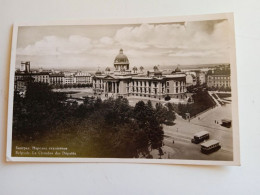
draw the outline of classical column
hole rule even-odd
[[[117,82],[115,82],[115,93],[117,93]]]
[[[95,84],[95,80],[93,80],[93,88],[96,88]]]
[[[112,93],[114,93],[114,82],[111,82],[112,86]]]

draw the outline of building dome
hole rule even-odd
[[[106,71],[110,71],[110,68],[108,67],[104,70]]]
[[[114,66],[116,70],[117,71],[121,70],[122,68],[126,68],[124,69],[129,70],[129,61],[126,55],[123,54],[123,49],[120,49],[119,53],[115,58],[114,62]]]
[[[154,71],[158,71],[159,70],[157,66],[155,66],[153,67]]]
[[[100,70],[98,69],[95,74],[96,75],[101,75],[102,74]]]
[[[175,72],[181,72],[181,70],[178,65],[177,68],[176,67]]]
[[[136,66],[133,67],[133,72],[136,73],[137,73],[137,69],[138,70]]]
[[[157,69],[154,73],[154,76],[162,76],[162,72],[158,70]]]
[[[129,64],[129,61],[126,55],[123,54],[123,49],[120,49],[119,53],[115,58],[114,63],[119,63],[120,64],[124,63]]]

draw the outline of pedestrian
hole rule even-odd
[[[174,145],[174,140],[172,142]]]

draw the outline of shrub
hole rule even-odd
[[[169,101],[171,98],[171,97],[167,95],[165,98],[165,101]]]

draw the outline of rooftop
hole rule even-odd
[[[210,140],[206,142],[201,144],[201,146],[206,147],[210,147],[212,145],[219,144],[219,141],[215,140]]]
[[[201,131],[195,134],[194,135],[194,136],[199,137],[200,137],[206,134],[210,134],[209,133],[208,131]]]

